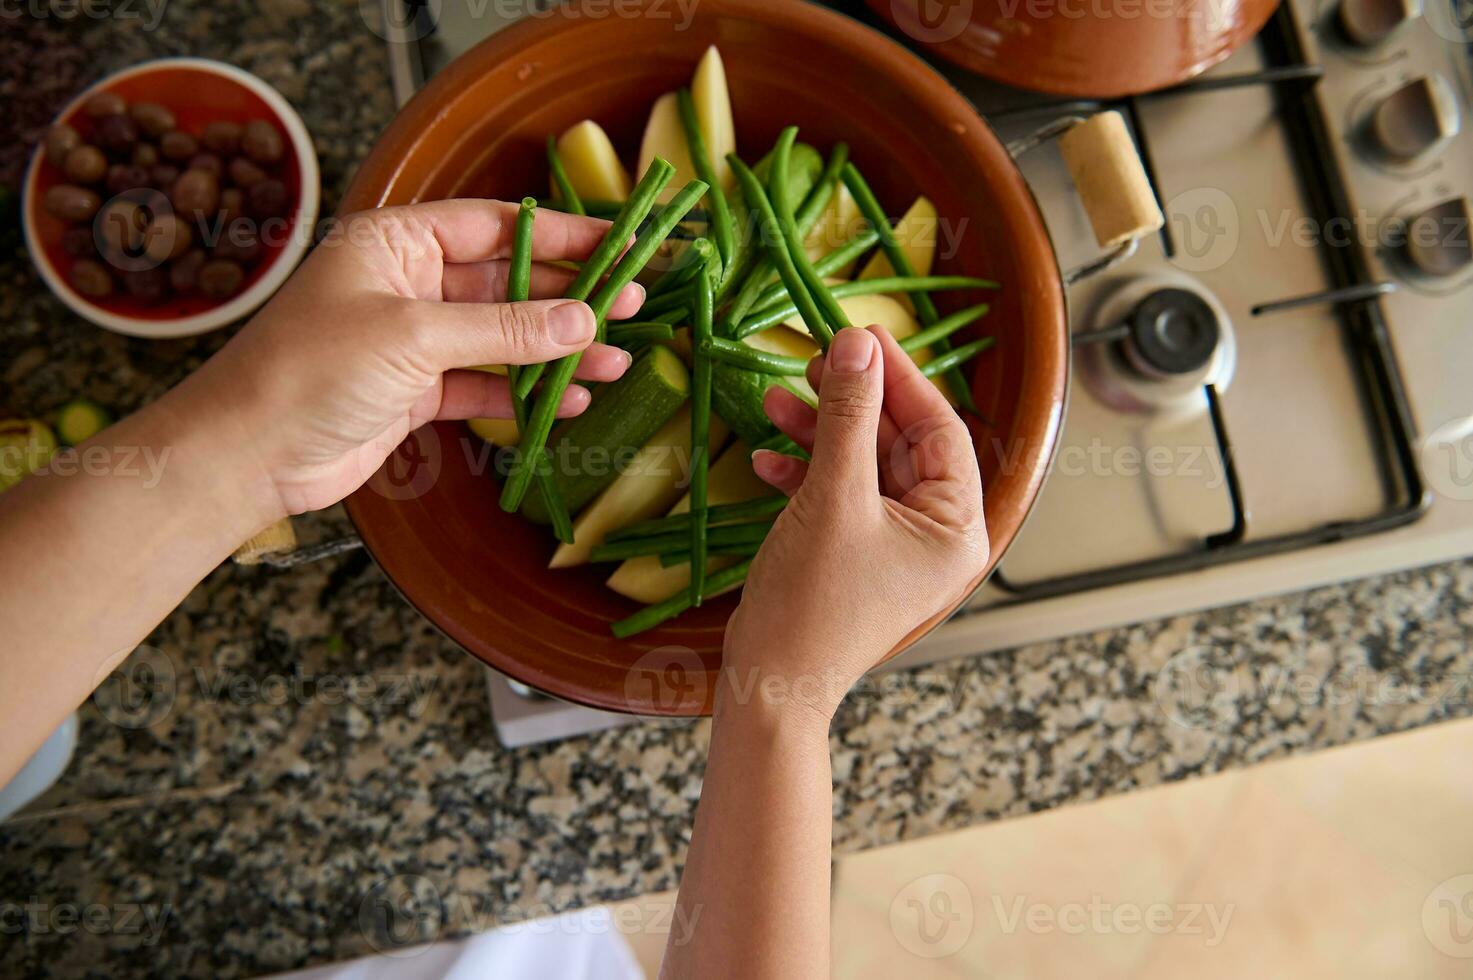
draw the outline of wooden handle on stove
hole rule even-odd
[[[297,546],[297,539],[290,518],[283,518],[250,538],[237,549],[232,557],[237,564],[251,565],[260,564],[264,556],[293,551]]]
[[[1153,233],[1162,227],[1164,219],[1135,144],[1120,113],[1112,111],[1098,114],[1072,127],[1059,138],[1059,150],[1069,169],[1099,244],[1103,248],[1112,248],[1126,241]]]

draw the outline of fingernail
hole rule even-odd
[[[627,294],[632,291],[637,298],[639,306],[642,306],[647,295],[645,287],[641,283],[634,282],[625,287],[623,292]]]
[[[865,371],[871,363],[875,348],[874,338],[866,331],[858,328],[849,328],[840,331],[835,337],[829,348],[827,365],[829,369],[844,373],[859,373]]]
[[[549,332],[555,342],[565,345],[574,345],[583,343],[592,338],[595,332],[595,321],[592,311],[586,304],[579,302],[568,302],[555,307],[548,313]]]

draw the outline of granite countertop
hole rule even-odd
[[[557,744],[507,751],[494,738],[481,671],[405,604],[361,551],[287,572],[224,566],[209,577],[82,712],[77,756],[59,785],[0,827],[0,960],[7,975],[242,977],[361,955],[390,945],[465,933],[562,909],[674,887],[701,784],[707,724],[647,722]],[[849,698],[833,727],[835,845],[852,851],[1473,714],[1473,563],[1460,563],[878,677]],[[327,209],[392,111],[380,39],[363,25],[356,0],[174,3],[154,30],[144,20],[47,23],[87,52],[81,81],[145,57],[188,53],[228,59],[267,78],[298,107],[319,143]],[[45,293],[23,259],[0,256],[0,415],[45,415],[80,393],[124,413],[155,397],[217,348],[225,334],[181,342],[134,342],[83,324]],[[309,541],[346,532],[340,511],[302,520]]]

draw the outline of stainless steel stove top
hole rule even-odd
[[[1166,92],[1104,104],[1054,101],[991,83],[944,64],[939,67],[1010,142],[1061,116],[1119,108],[1130,123],[1168,222],[1127,261],[1070,287],[1071,327],[1076,343],[1068,414],[1056,463],[1030,519],[993,578],[962,613],[892,665],[892,669],[1473,554],[1473,259],[1467,220],[1473,188],[1473,134],[1467,125],[1473,90],[1469,1],[1291,0],[1258,39],[1201,79]],[[1099,256],[1083,210],[1056,151],[1042,148],[1019,161],[1047,216],[1062,268],[1082,266]],[[430,73],[505,22],[490,8],[446,0],[425,40],[394,48],[401,96],[413,92],[418,65]],[[544,700],[536,737],[565,735],[609,717]],[[493,680],[503,738],[517,740],[516,705]],[[861,16],[858,3],[833,4]]]

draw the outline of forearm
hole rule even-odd
[[[709,758],[691,846],[680,888],[678,922],[666,951],[661,977],[809,978],[827,976],[829,955],[829,900],[832,788],[826,720],[813,710],[793,705],[770,705],[758,696],[740,705],[726,688],[718,696]]]
[[[5,640],[0,645],[0,784],[9,778],[64,717],[239,543],[271,521],[274,503],[247,461],[236,457],[222,398],[211,399],[199,384],[187,384],[151,406],[114,425],[0,497],[0,621],[5,624]]]

